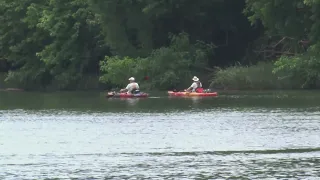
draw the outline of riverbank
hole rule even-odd
[[[199,75],[204,88],[209,88],[219,92],[223,91],[227,92],[249,90],[289,90],[312,89],[320,89],[320,83],[317,83],[312,86],[303,86],[304,83],[303,79],[299,78],[288,77],[289,72],[273,72],[275,65],[271,62],[261,62],[255,65],[247,66],[236,65],[225,68],[217,68],[215,72],[207,75],[203,74]],[[0,90],[5,91],[22,91],[20,90],[36,91],[104,91],[112,89],[119,89],[122,87],[117,87],[111,84],[99,82],[99,76],[95,75],[86,75],[81,78],[81,80],[74,82],[66,89],[60,89],[59,81],[55,81],[46,87],[42,87],[38,85],[31,86],[31,85],[14,82],[5,82],[6,74],[4,73],[0,73]],[[150,88],[153,82],[152,77],[148,80],[141,78],[138,81],[142,90],[144,91],[158,91],[160,89]],[[185,89],[189,84],[187,79],[184,79],[179,86],[172,89]]]
[[[68,88],[62,89],[60,87],[60,83],[62,83],[58,81],[54,81],[50,84],[46,86],[43,86],[39,84],[35,83],[31,84],[31,83],[28,84],[23,82],[7,81],[5,81],[6,77],[7,74],[2,72],[1,74],[0,72],[0,91],[49,91],[47,92],[56,91],[97,91],[112,88],[110,84],[106,84],[102,83],[99,82],[99,76],[95,75],[85,75],[79,80],[71,83]]]
[[[223,69],[219,67],[214,74],[213,72],[210,82],[210,88],[222,89],[227,90],[287,90],[310,89],[320,89],[320,83],[310,84],[306,84],[305,79],[301,78],[303,77],[292,76],[292,72],[288,72],[284,71],[274,72],[275,66],[272,62],[261,62],[255,65],[247,66],[238,65],[232,66]]]

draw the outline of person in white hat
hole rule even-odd
[[[200,90],[199,93],[201,91],[202,87],[202,83],[200,82],[198,77],[195,76],[191,79],[194,81],[191,86],[187,89],[186,90],[186,91],[190,91],[191,90],[193,92],[198,92],[198,88]]]
[[[139,90],[139,86],[138,83],[135,82],[135,78],[133,77],[131,77],[127,80],[129,80],[129,84],[127,85],[125,89],[121,89],[120,92],[127,92],[127,94],[132,94],[134,91]]]

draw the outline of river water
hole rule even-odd
[[[307,91],[293,92],[250,92],[222,94],[218,97],[208,98],[169,98],[164,94],[146,99],[105,99],[101,93],[74,92],[62,93],[0,92],[0,179],[137,179],[320,179],[320,93]]]

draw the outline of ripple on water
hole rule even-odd
[[[159,179],[173,178],[180,179],[217,179],[236,178],[259,179],[267,178],[304,179],[315,179],[320,176],[320,143],[319,139],[320,115],[318,111],[304,111],[285,109],[237,109],[218,108],[201,111],[195,110],[182,112],[152,113],[112,113],[65,111],[57,110],[35,111],[16,110],[0,111],[0,179],[33,179],[56,178],[66,179],[77,178],[140,179],[144,178]]]

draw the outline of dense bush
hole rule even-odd
[[[275,62],[275,68],[273,71],[275,74],[280,73],[287,72],[281,77],[280,78],[285,80],[289,79],[293,79],[298,82],[299,82],[299,86],[302,88],[318,88],[320,84],[319,85],[320,75],[320,59],[315,56],[311,56],[307,55],[296,56],[292,57],[282,56],[279,60]]]
[[[237,65],[226,68],[225,69],[217,68],[216,72],[213,75],[210,86],[212,88],[235,89],[241,89],[245,90],[252,89],[287,89],[298,88],[301,81],[297,81],[296,79],[290,78],[285,79],[279,78],[287,74],[287,72],[281,72],[273,73],[274,65],[272,62],[261,62],[257,64],[250,66],[245,66]]]
[[[147,58],[135,58],[135,59],[127,57],[119,58],[121,57],[106,57],[105,61],[100,61],[101,71],[105,74],[100,77],[101,82],[107,82],[123,86],[127,83],[129,76],[135,76],[139,80],[143,79],[145,76],[149,76],[150,80],[143,83],[145,88],[170,89],[189,84],[191,79],[195,72],[195,67],[205,67],[213,48],[213,45],[204,44],[203,42],[198,42],[195,44],[191,44],[188,35],[185,33],[181,33],[176,36],[171,36],[171,42],[170,46],[161,48],[154,50]]]
[[[0,4],[0,71],[5,72],[6,84],[14,84],[18,87],[33,89],[51,89],[68,90],[80,88],[91,89],[100,86],[98,79],[109,86],[124,86],[129,76],[135,76],[139,82],[146,76],[150,77],[149,81],[142,82],[144,88],[168,89],[189,85],[191,76],[208,73],[202,70],[216,66],[223,67],[241,60],[243,64],[257,64],[251,67],[236,66],[225,69],[218,69],[211,84],[215,86],[242,89],[299,88],[318,87],[319,81],[320,23],[319,2],[314,0],[248,0],[196,1],[187,0],[175,1],[144,0],[134,1],[94,0],[22,0],[18,1],[2,0]],[[257,63],[265,61],[277,61],[274,65],[270,63]],[[212,57],[213,47],[211,43],[217,44]],[[252,43],[251,48],[247,45]]]

